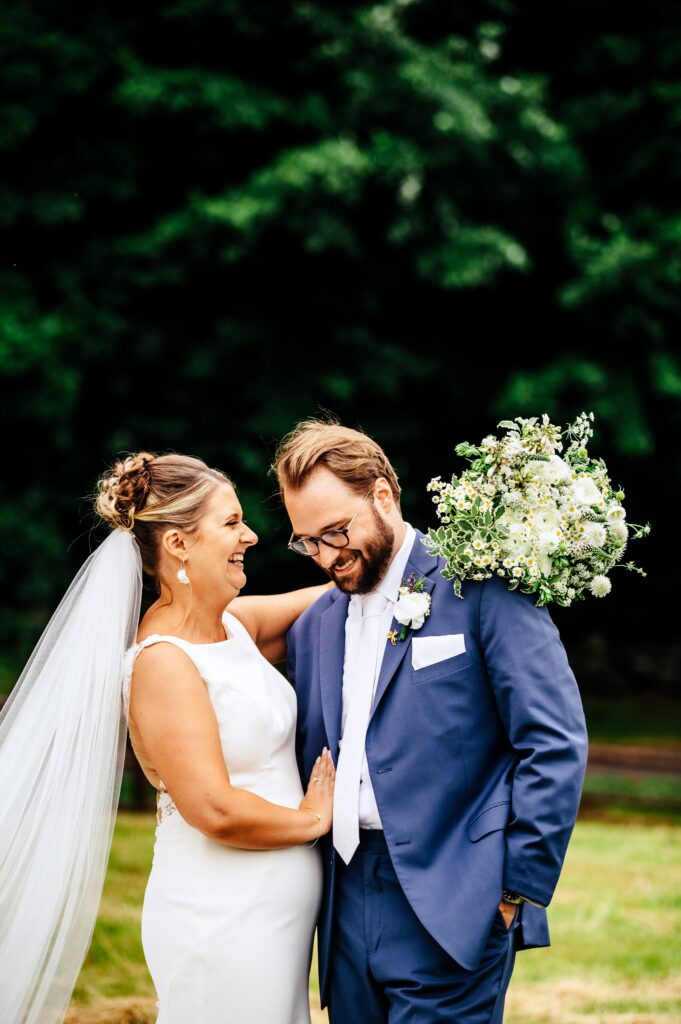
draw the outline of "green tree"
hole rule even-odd
[[[454,470],[454,442],[481,437],[502,417],[547,412],[564,423],[583,408],[594,409],[601,452],[631,486],[636,521],[653,518],[652,458],[678,421],[681,374],[674,337],[679,319],[678,204],[673,170],[678,166],[678,15],[656,0],[635,26],[613,1],[555,12],[539,4],[498,0],[446,7],[431,2],[243,4],[230,0],[188,0],[156,7],[23,2],[6,12],[0,32],[0,150],[4,170],[0,209],[6,255],[0,274],[0,365],[6,438],[0,521],[11,540],[0,567],[7,604],[0,633],[4,650],[22,660],[91,542],[86,494],[116,452],[141,449],[191,451],[230,471],[262,541],[251,586],[272,589],[315,579],[310,566],[286,553],[287,524],[265,475],[274,441],[303,416],[328,407],[378,437],[398,465],[408,515],[424,526],[431,522],[425,484],[432,474]]]

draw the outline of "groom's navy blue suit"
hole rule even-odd
[[[557,629],[546,607],[536,608],[533,597],[510,589],[502,578],[464,582],[461,600],[440,573],[445,563],[427,552],[418,530],[405,573],[423,577],[432,605],[423,626],[392,646],[387,640],[366,736],[366,753],[370,776],[392,865],[405,897],[424,928],[460,967],[473,972],[479,966],[497,920],[502,888],[515,891],[543,906],[524,903],[516,925],[515,949],[550,945],[545,907],[552,899],[578,809],[587,755],[587,734],[578,688]],[[348,596],[333,588],[299,618],[288,633],[288,672],[298,694],[297,757],[304,786],[324,745],[338,758]],[[326,885],[318,930],[321,1006],[328,1004],[337,875],[344,868],[327,835],[322,842]],[[417,670],[412,668],[412,638],[463,634],[465,651]]]

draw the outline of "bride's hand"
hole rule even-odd
[[[320,829],[320,836],[330,831],[332,820],[333,794],[335,779],[335,769],[329,750],[325,747],[313,767],[305,796],[301,802],[300,809],[305,809],[313,811],[321,816]]]

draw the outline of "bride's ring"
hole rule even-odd
[[[318,777],[313,777],[313,782],[319,782],[320,780],[320,778]]]

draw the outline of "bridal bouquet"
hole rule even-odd
[[[538,594],[537,607],[552,602],[565,606],[584,598],[586,591],[601,598],[612,590],[608,572],[617,565],[647,575],[632,562],[622,563],[628,540],[648,535],[651,526],[627,525],[623,491],[613,489],[604,460],[592,457],[587,451],[594,415],[582,413],[562,431],[547,416],[502,421],[497,425],[506,431],[500,439],[488,434],[477,446],[465,442],[456,445],[455,452],[469,460],[472,466],[445,483],[439,475],[429,482],[441,527],[430,529],[424,543],[431,552],[442,556],[448,561],[442,576],[453,581],[454,591],[460,598],[463,579],[486,580],[494,573],[509,580],[509,589]]]

